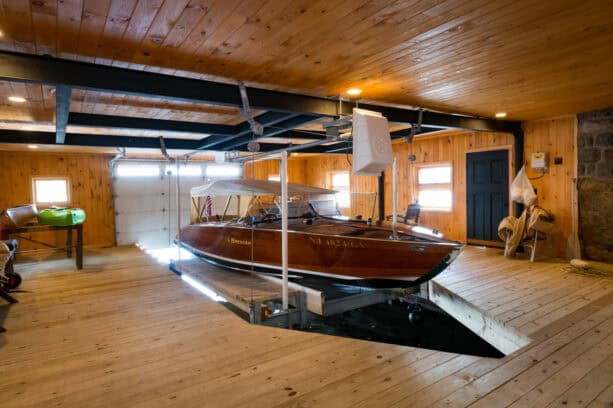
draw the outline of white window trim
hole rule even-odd
[[[69,176],[43,176],[45,177],[37,176],[32,176],[32,194],[33,202],[39,207],[64,206],[69,206],[71,202],[72,198],[71,193],[71,181]],[[62,180],[66,182],[66,194],[67,200],[63,202],[39,202],[38,200],[36,186],[36,181],[43,181],[46,180]]]
[[[415,198],[419,198],[419,194],[421,190],[436,191],[451,191],[451,203],[449,208],[423,207],[420,202],[420,211],[451,213],[454,207],[454,175],[453,162],[435,162],[431,163],[415,163],[414,179],[413,181],[415,188]],[[431,167],[450,167],[451,171],[451,183],[437,183],[419,184],[419,170],[423,168],[428,168]]]
[[[349,184],[347,187],[346,193],[350,195],[349,196],[348,205],[344,206],[339,203],[337,198],[337,203],[339,208],[347,209],[351,209],[351,175],[349,171],[341,170],[331,171],[327,172],[327,184],[329,189],[336,190],[332,181],[334,175],[339,174],[347,174],[349,178]],[[337,190],[340,194],[346,191],[344,190]]]
[[[164,170],[161,163],[150,162],[136,161],[121,161],[114,166],[113,171],[113,177],[120,178],[161,178]],[[140,167],[147,168],[157,168],[158,170],[156,174],[142,174],[134,173],[120,174],[122,167],[126,168],[137,169]]]

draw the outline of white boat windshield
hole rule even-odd
[[[268,222],[281,219],[281,206],[278,200],[265,202],[256,197],[251,204],[242,220],[244,222],[250,224],[255,224],[263,222]],[[290,200],[288,203],[288,219],[307,218],[314,218],[317,214],[311,206],[308,200]]]

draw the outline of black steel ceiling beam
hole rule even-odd
[[[68,121],[71,98],[71,87],[61,84],[56,86],[55,92],[56,102],[56,115],[55,119],[56,125],[56,143],[60,144],[64,143],[66,134],[66,128]]]
[[[320,119],[320,117],[309,115],[298,115],[285,120],[284,120],[272,125],[268,125],[261,136],[255,136],[251,134],[247,134],[236,137],[225,143],[222,143],[215,146],[215,150],[231,150],[246,144],[255,139],[255,140],[269,138],[273,137],[277,135],[281,135],[292,129]]]
[[[249,123],[245,122],[238,125],[234,134],[230,136],[213,136],[202,139],[200,149],[209,149],[220,150],[217,146],[225,143],[229,143],[238,138],[253,134]],[[284,121],[285,121],[301,115],[297,113],[291,113],[271,111],[270,112],[266,112],[254,118],[256,122],[257,122],[265,127],[276,125]]]
[[[120,136],[111,136],[107,135],[103,136],[91,134],[69,134],[66,135],[66,144],[73,145],[88,146],[111,147],[144,148],[149,148],[160,149],[160,141],[158,138],[144,137]],[[198,144],[197,140],[180,139],[164,138],[165,147],[168,149],[193,150]]]
[[[352,145],[351,141],[340,141],[336,143],[326,146],[325,145],[324,153],[330,153],[337,154],[352,153]],[[390,136],[392,140],[410,136],[412,133],[410,128],[395,131],[390,133]],[[438,128],[421,126],[420,130],[415,132],[415,135],[421,135],[442,130]]]
[[[7,52],[0,52],[0,79],[6,80],[57,85],[64,84],[74,88],[99,91],[228,106],[242,107],[239,89],[237,85],[160,74],[32,55]],[[339,114],[350,114],[353,106],[348,103],[342,104],[340,113],[338,100],[248,87],[247,92],[251,107],[258,110],[292,112],[325,116],[335,116]],[[427,111],[423,111],[421,125],[442,128],[487,131],[515,132],[521,129],[520,122],[478,118]],[[409,124],[418,123],[419,110],[372,104],[360,104],[361,108],[380,112],[391,122],[405,123]]]
[[[333,144],[322,146],[324,148],[323,153],[337,154],[352,153],[352,145],[351,141],[340,141]]]
[[[242,107],[242,102],[238,85],[147,72],[87,63],[2,51],[0,55],[0,79],[34,83],[57,84],[66,84],[74,88],[141,96],[155,97],[173,100],[229,106]],[[329,99],[247,87],[247,92],[251,108],[261,110],[275,110],[289,112],[301,112],[327,116],[337,115],[337,103]]]
[[[411,128],[406,128],[408,129],[403,129],[391,132],[390,135],[392,139],[396,139],[409,136],[413,133]],[[440,128],[432,127],[421,126],[418,132],[416,129],[415,135],[417,135],[434,132],[438,131],[442,131],[441,130]]]
[[[274,138],[290,139],[303,140],[321,140],[326,138],[325,132],[311,131],[304,131],[292,129],[293,130],[286,130],[282,132],[267,136],[265,137]]]
[[[139,137],[117,136],[86,134],[75,134],[67,133],[63,145],[102,147],[152,148],[156,149],[160,149],[160,140],[157,138]],[[56,137],[54,133],[46,132],[38,132],[14,130],[0,130],[0,143],[31,144],[37,144],[56,145]],[[167,149],[195,150],[199,143],[197,140],[175,139],[163,139]]]
[[[78,126],[106,128],[131,129],[180,132],[204,134],[227,135],[231,135],[235,134],[237,130],[237,126],[228,125],[166,120],[104,115],[71,112],[68,119],[68,124]]]
[[[260,152],[266,152],[275,151],[292,147],[298,146],[298,144],[273,143],[260,143]],[[302,149],[295,151],[298,153],[325,153],[325,146],[320,146],[313,146]]]

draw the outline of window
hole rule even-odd
[[[336,195],[336,199],[337,203],[340,208],[349,208],[351,204],[350,187],[350,177],[349,172],[334,172],[329,174],[329,184],[332,189],[338,191]]]
[[[36,177],[32,179],[33,191],[33,196],[35,204],[41,204],[46,206],[57,205],[68,205],[70,202],[70,183],[68,177]]]
[[[160,165],[152,163],[118,163],[115,169],[115,175],[118,177],[160,177]]]
[[[238,178],[241,174],[241,170],[240,166],[231,164],[207,164],[205,172],[207,178]]]
[[[272,174],[268,176],[268,180],[271,181],[275,181],[280,182],[280,175],[278,174]]]
[[[186,164],[188,165],[181,164],[179,167],[179,175],[187,177],[198,177],[202,176],[202,166],[199,164]],[[176,165],[168,165],[166,168],[166,174],[176,175]]]
[[[422,209],[438,211],[451,211],[453,199],[452,184],[452,168],[451,164],[443,163],[445,164],[425,165],[417,165],[417,192],[418,202]]]

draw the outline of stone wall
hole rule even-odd
[[[578,160],[579,235],[582,247],[582,256],[587,259],[596,260],[613,263],[613,107],[602,110],[582,113],[577,115],[578,121],[578,137],[577,142]]]

